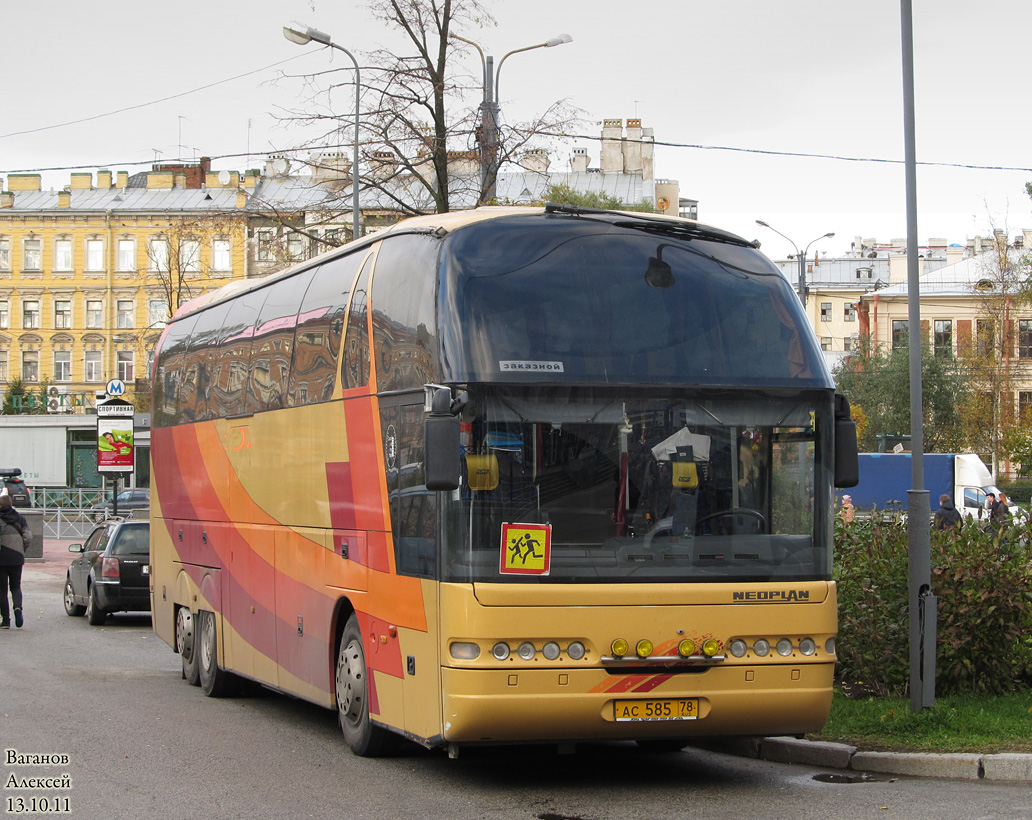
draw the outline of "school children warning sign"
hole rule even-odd
[[[514,523],[502,525],[502,543],[500,559],[500,574],[547,575],[550,569],[551,525]]]

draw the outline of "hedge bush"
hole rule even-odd
[[[1032,685],[1032,564],[1029,544],[1032,532],[1015,526],[1000,532],[983,530],[976,522],[966,521],[958,531],[931,531],[932,587],[938,606],[936,691],[940,694],[1001,694]],[[908,535],[898,516],[895,521],[836,523],[836,576],[839,600],[838,673],[845,682],[877,696],[906,696],[909,682]]]

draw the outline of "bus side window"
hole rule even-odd
[[[318,267],[288,278],[279,280],[267,288],[268,294],[259,316],[252,344],[252,378],[255,385],[252,396],[255,410],[269,410],[282,408],[288,404],[290,373],[295,337],[295,327],[303,296],[313,277],[318,275]]]
[[[369,377],[369,361],[370,357],[367,318],[367,292],[369,275],[372,264],[370,256],[361,273],[352,298],[344,345],[343,386],[348,389],[367,385]]]
[[[191,333],[197,321],[196,317],[189,317],[172,324],[166,343],[161,351],[155,371],[156,376],[153,423],[157,427],[171,426],[178,423],[178,412],[179,390],[184,364],[187,354]]]
[[[350,288],[364,255],[356,253],[326,262],[319,270],[309,285],[302,301],[295,331],[293,360],[289,392],[294,405],[312,404],[329,400],[333,395],[337,381],[338,361],[344,329],[344,320]]]
[[[418,387],[438,380],[438,374],[435,308],[436,271],[441,242],[437,238],[424,235],[386,237],[379,249],[370,288],[370,304],[373,320],[373,361],[378,392]]]

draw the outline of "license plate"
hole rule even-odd
[[[697,698],[685,698],[687,699],[627,700],[619,700],[614,702],[614,714],[616,722],[638,722],[692,720],[698,719],[699,713],[699,702]]]

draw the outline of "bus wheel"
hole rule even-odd
[[[200,682],[194,632],[194,619],[188,607],[184,606],[178,609],[176,620],[176,648],[182,659],[182,676],[191,686],[198,686]]]
[[[357,755],[365,757],[377,757],[392,753],[397,747],[401,737],[371,723],[368,705],[368,678],[360,629],[356,615],[352,615],[347,621],[341,641],[336,667],[336,692],[339,721],[346,741],[350,749]]]
[[[196,648],[199,683],[206,696],[213,697],[222,697],[229,693],[230,673],[219,667],[217,659],[217,630],[214,613],[200,610],[197,615],[198,621],[197,644]]]

